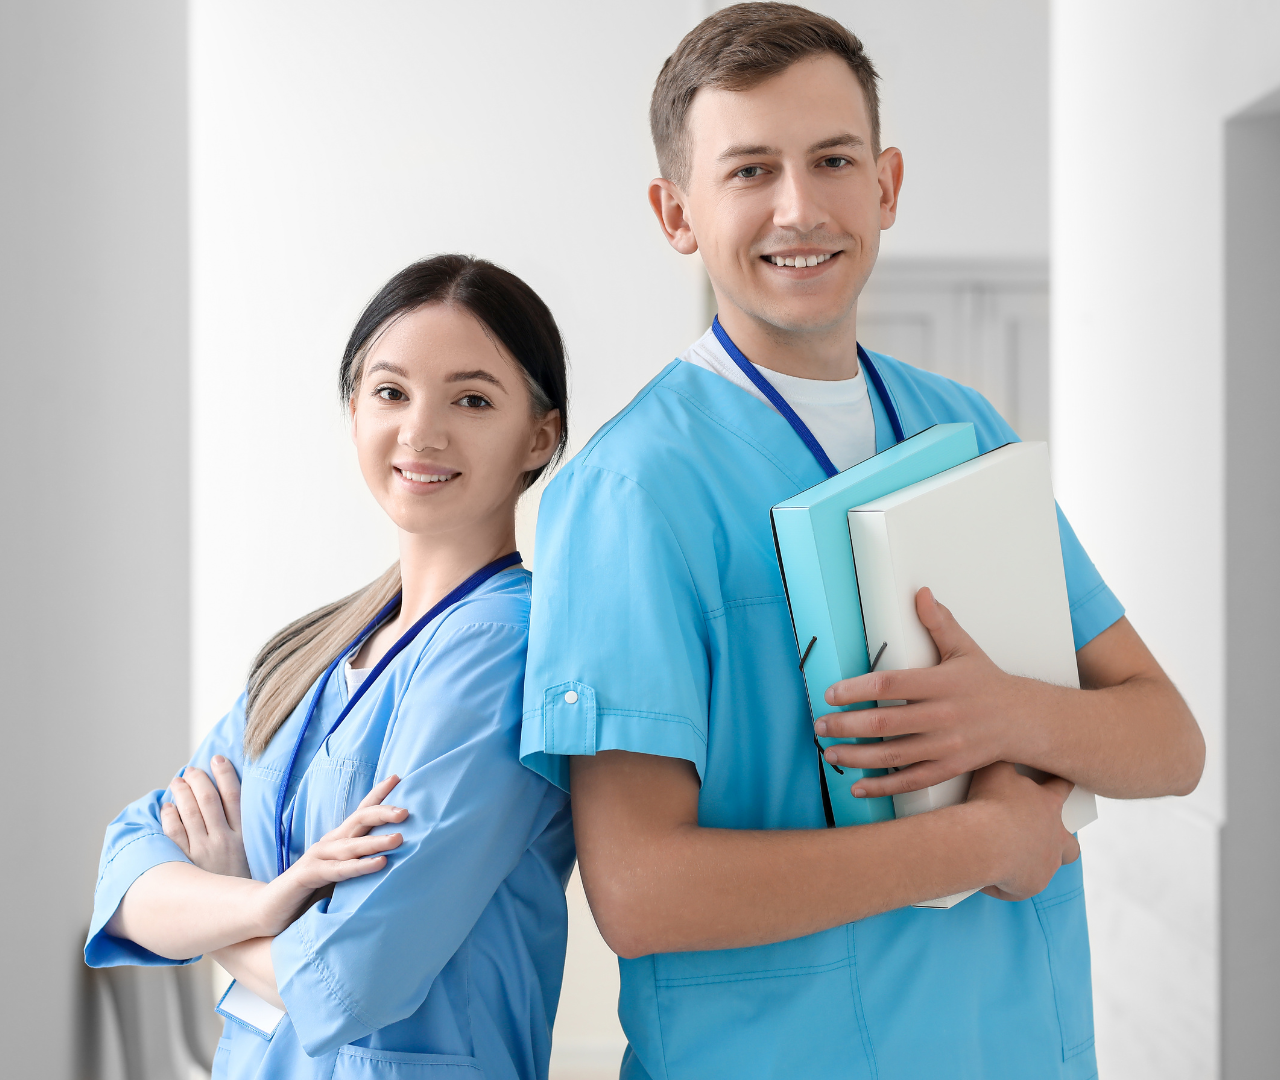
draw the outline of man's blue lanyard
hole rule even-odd
[[[738,348],[721,325],[717,315],[713,320],[712,329],[717,339],[730,357],[752,383],[789,423],[810,451],[827,477],[836,476],[838,471],[809,428],[779,392]],[[896,443],[905,440],[904,429],[895,404],[880,374],[860,344],[857,349],[859,363],[874,386],[889,417]]]
[[[364,694],[402,650],[407,647],[426,626],[445,610],[459,602],[496,574],[523,561],[518,551],[497,559],[473,574],[450,592],[410,627],[382,657],[357,688],[327,732],[326,740],[335,732]],[[397,594],[331,663],[317,685],[281,780],[275,806],[275,829],[277,874],[283,874],[289,865],[287,837],[292,830],[292,813],[287,828],[283,816],[287,790],[301,747],[327,684],[345,656],[392,614],[402,599]]]

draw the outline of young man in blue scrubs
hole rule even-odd
[[[743,4],[717,12],[691,32],[661,70],[650,117],[661,173],[649,197],[669,243],[684,255],[700,251],[719,301],[719,323],[662,372],[556,477],[541,501],[522,749],[525,762],[571,791],[582,878],[601,932],[622,959],[621,1019],[629,1040],[623,1077],[684,1080],[730,1077],[1020,1080],[1095,1076],[1088,942],[1078,847],[1058,819],[1070,780],[1117,799],[1188,793],[1200,778],[1204,747],[1196,723],[1064,521],[1060,530],[1082,690],[1051,686],[1001,673],[925,589],[917,607],[943,658],[936,669],[870,674],[829,688],[833,705],[906,698],[908,707],[831,714],[816,726],[827,736],[907,736],[827,751],[837,765],[901,770],[857,785],[867,797],[919,788],[977,768],[966,804],[899,821],[826,829],[810,718],[770,530],[769,507],[824,479],[818,454],[769,398],[780,395],[840,470],[937,422],[973,421],[984,452],[1017,437],[977,392],[856,346],[857,299],[896,213],[903,155],[880,145],[875,73],[856,38],[833,20],[784,4]],[[987,889],[947,911],[912,909],[912,903],[985,885]],[[1022,762],[1067,779],[1036,785],[1005,763]]]

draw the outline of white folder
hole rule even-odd
[[[916,614],[915,595],[926,585],[997,666],[1010,673],[1076,689],[1079,682],[1046,444],[1015,442],[850,511],[848,516],[867,642],[872,657],[884,646],[876,670],[923,668],[939,663],[938,650]],[[894,797],[895,816],[903,817],[962,802],[968,794],[969,773],[934,787]],[[1077,785],[1063,806],[1063,824],[1073,833],[1098,817],[1093,794]],[[915,906],[948,908],[970,895],[972,891]]]

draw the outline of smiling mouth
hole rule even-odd
[[[793,267],[798,269],[820,265],[833,259],[841,253],[840,251],[828,253],[801,255],[764,255],[759,258],[777,267]]]
[[[397,467],[393,467],[402,477],[413,482],[428,484],[443,484],[461,475],[459,472],[449,473],[421,473],[413,472]]]

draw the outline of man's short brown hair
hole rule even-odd
[[[707,86],[739,92],[750,89],[803,60],[828,51],[846,61],[860,84],[871,123],[872,151],[878,157],[880,150],[880,125],[877,74],[859,39],[839,22],[799,6],[774,2],[738,3],[711,14],[688,33],[662,67],[650,103],[650,125],[661,175],[684,187],[690,167],[687,116],[697,90]]]

